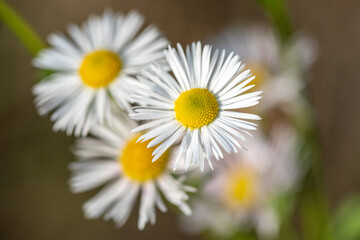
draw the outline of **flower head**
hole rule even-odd
[[[155,206],[162,211],[166,211],[166,207],[162,200],[160,192],[164,195],[167,200],[178,207],[183,213],[187,215],[191,214],[191,210],[185,202],[188,198],[186,191],[194,191],[192,187],[185,186],[168,173],[168,167],[171,160],[171,150],[166,151],[155,163],[152,163],[152,148],[147,148],[147,143],[136,143],[140,134],[131,134],[128,130],[134,123],[123,118],[121,122],[115,119],[112,127],[103,126],[99,127],[96,133],[96,137],[90,137],[78,140],[75,150],[75,154],[79,160],[70,165],[72,176],[70,182],[70,187],[73,192],[83,192],[105,184],[107,185],[94,197],[84,204],[84,209],[86,217],[91,218],[97,218],[103,215],[106,220],[112,219],[120,227],[127,221],[139,192],[141,196],[138,229],[144,229],[146,222],[155,223]]]
[[[190,164],[199,165],[203,171],[205,158],[212,168],[211,157],[218,159],[223,157],[222,148],[228,153],[237,152],[237,148],[243,148],[238,140],[245,140],[244,134],[248,134],[248,130],[255,130],[257,125],[247,120],[259,120],[258,116],[240,111],[244,108],[256,105],[260,98],[260,91],[243,94],[255,85],[247,85],[255,78],[250,75],[250,70],[243,71],[244,67],[239,60],[239,56],[231,54],[225,58],[225,50],[219,54],[217,49],[212,56],[210,45],[205,45],[203,49],[199,42],[186,47],[186,55],[181,46],[177,44],[177,50],[170,47],[164,53],[171,70],[170,74],[159,66],[153,65],[150,70],[143,72],[144,77],[138,77],[142,85],[131,98],[140,105],[130,117],[137,120],[147,120],[150,121],[134,129],[135,132],[149,130],[148,132],[140,137],[138,141],[145,141],[152,139],[148,147],[159,145],[153,153],[155,161],[171,146],[177,141],[181,141],[174,168],[183,160],[187,168]]]
[[[240,229],[251,227],[255,229],[260,237],[265,239],[276,236],[280,221],[276,207],[272,205],[277,196],[290,192],[294,187],[299,177],[299,170],[296,157],[296,143],[295,134],[292,129],[286,126],[277,127],[271,133],[271,138],[268,139],[258,134],[248,141],[248,146],[252,151],[242,151],[236,154],[225,156],[230,158],[214,172],[210,172],[211,176],[204,186],[203,190],[198,198],[192,203],[193,210],[193,215],[183,221],[184,229],[191,232],[200,232],[204,230],[208,230],[222,239],[227,238]]]
[[[256,25],[249,26],[233,25],[224,30],[214,37],[209,40],[214,46],[219,48],[230,49],[241,56],[256,77],[254,83],[258,88],[263,90],[263,104],[259,105],[258,110],[263,113],[276,107],[286,112],[293,112],[301,108],[300,104],[304,101],[300,93],[304,85],[302,81],[303,75],[303,71],[313,63],[317,53],[315,42],[309,37],[298,35],[294,35],[286,45],[283,45],[272,28],[266,26]]]
[[[48,37],[51,47],[40,52],[33,62],[36,67],[54,72],[43,81],[35,85],[33,91],[36,96],[35,102],[41,115],[53,112],[50,119],[55,122],[54,129],[65,131],[69,134],[84,135],[97,126],[107,122],[111,122],[111,105],[117,106],[131,112],[129,97],[134,87],[138,84],[135,75],[154,61],[162,60],[163,56],[162,50],[167,46],[167,40],[161,37],[161,33],[156,28],[151,26],[140,32],[144,19],[140,14],[134,11],[127,14],[115,14],[109,10],[101,16],[91,16],[80,28],[71,24],[68,29],[70,39],[61,34],[53,34]]]

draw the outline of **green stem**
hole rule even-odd
[[[305,134],[305,140],[306,148],[310,150],[311,157],[306,157],[311,161],[309,171],[304,180],[304,187],[300,194],[300,208],[301,214],[300,214],[303,232],[306,238],[310,240],[326,240],[333,239],[330,233],[330,227],[331,215],[329,209],[329,205],[324,186],[323,165],[321,153],[319,134],[317,130],[318,129],[314,115],[315,115],[310,108],[308,114],[312,120],[312,124],[308,128]],[[306,95],[309,102],[313,103],[311,96],[308,92]]]
[[[4,2],[5,1],[0,0],[0,18],[4,23],[17,37],[23,44],[30,53],[34,56],[42,49],[45,45],[35,32],[9,5]]]
[[[309,150],[310,156],[300,156],[300,158],[310,161],[311,166],[304,180],[304,185],[302,190],[299,194],[300,207],[299,205],[302,232],[306,239],[311,240],[327,240],[332,238],[329,232],[330,215],[328,203],[324,189],[321,155],[319,143],[319,139],[315,117],[313,112],[309,110],[308,114],[311,121],[310,125],[303,134],[304,134],[305,145],[303,150]],[[282,42],[286,44],[290,39],[293,32],[289,15],[284,0],[256,0],[261,7],[265,10],[271,19],[275,28],[277,29],[281,38]],[[311,96],[308,92],[305,95],[309,102],[313,103]]]
[[[285,4],[283,0],[256,0],[262,7],[267,13],[271,19],[275,27],[279,32],[282,41],[285,42],[290,38],[292,34],[292,30],[290,18]]]

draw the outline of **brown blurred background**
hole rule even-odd
[[[177,229],[174,214],[159,214],[157,224],[140,232],[136,229],[137,214],[121,229],[115,229],[113,223],[100,220],[84,220],[81,208],[82,203],[95,193],[75,195],[68,191],[67,181],[69,176],[67,165],[73,158],[68,149],[73,140],[62,133],[53,133],[51,129],[52,125],[48,118],[42,119],[37,115],[32,102],[31,88],[34,82],[35,72],[30,63],[30,56],[13,35],[0,23],[0,169],[0,239],[173,239],[201,239],[195,237],[191,238],[181,234]],[[360,53],[360,2],[356,0],[294,0],[288,2],[294,27],[311,35],[316,39],[320,47],[320,56],[310,73],[311,87],[318,115],[323,149],[325,186],[333,208],[349,194],[358,190],[360,186],[360,149],[359,145],[360,129],[360,113],[359,109],[360,95],[360,69],[359,65]],[[267,18],[253,0],[192,0],[35,0],[6,0],[44,37],[55,30],[64,31],[68,22],[82,23],[90,13],[101,14],[106,7],[125,12],[135,8],[145,15],[148,23],[154,23],[165,32],[172,43],[178,42],[185,44],[208,37],[233,22],[266,22]]]

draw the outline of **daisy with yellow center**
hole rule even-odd
[[[132,130],[136,132],[146,130],[149,131],[140,137],[138,141],[146,141],[152,139],[148,146],[152,147],[159,144],[153,153],[155,161],[170,147],[177,141],[181,141],[174,168],[183,160],[186,168],[192,165],[199,165],[203,171],[206,159],[212,169],[211,157],[218,159],[223,157],[222,149],[229,153],[236,152],[238,148],[242,148],[239,140],[245,141],[244,133],[249,135],[248,130],[256,130],[256,124],[247,120],[260,120],[258,116],[246,113],[242,109],[256,105],[260,97],[261,91],[245,93],[255,85],[248,85],[255,77],[251,77],[250,70],[243,71],[244,67],[239,60],[239,56],[230,55],[225,58],[225,50],[219,54],[218,50],[212,55],[210,46],[205,45],[203,49],[199,42],[186,47],[186,55],[179,43],[176,50],[170,47],[165,52],[165,56],[172,72],[171,75],[159,66],[153,65],[150,70],[143,72],[143,76],[139,77],[141,84],[131,98],[140,105],[130,116],[136,120],[145,120],[150,121]]]
[[[255,206],[256,206],[259,195],[258,191],[259,191],[258,181],[259,181],[256,171],[250,167],[244,167],[240,168],[236,168],[229,171],[226,178],[226,183],[224,187],[225,192],[224,197],[224,202],[231,208],[236,209],[241,208],[250,209]]]
[[[195,233],[209,231],[220,239],[228,239],[235,232],[242,229],[248,231],[249,227],[254,229],[258,233],[259,239],[277,239],[276,235],[278,230],[280,220],[274,200],[279,196],[284,196],[295,190],[296,183],[299,178],[299,168],[297,165],[297,145],[295,137],[295,132],[287,126],[278,126],[269,133],[269,138],[257,134],[246,142],[250,151],[242,151],[235,154],[225,156],[228,160],[220,165],[218,170],[210,173],[210,178],[208,178],[199,197],[195,199],[194,205],[191,201],[193,208],[193,213],[191,217],[184,219],[184,224],[185,228],[190,228]]]
[[[169,174],[168,167],[171,160],[171,154],[170,150],[166,151],[155,163],[152,163],[152,152],[155,147],[151,148],[147,148],[147,142],[137,143],[140,134],[132,134],[125,129],[129,129],[134,123],[129,120],[123,119],[114,119],[113,127],[99,127],[95,137],[90,137],[78,140],[75,150],[75,154],[79,161],[72,163],[70,167],[72,174],[70,181],[70,186],[72,191],[77,193],[86,191],[100,186],[106,184],[106,186],[94,197],[85,203],[83,208],[87,218],[97,218],[103,215],[106,220],[113,220],[118,226],[122,226],[127,220],[139,194],[141,195],[138,225],[138,229],[143,229],[148,221],[154,225],[156,216],[156,207],[162,211],[168,210],[162,200],[161,194],[171,203],[177,206],[183,213],[187,215],[191,214],[191,210],[185,202],[188,198],[186,191],[194,191],[193,188],[184,185]]]
[[[241,56],[256,77],[255,82],[256,88],[263,90],[263,104],[259,105],[255,111],[262,112],[262,115],[273,108],[280,108],[286,112],[301,111],[301,103],[303,103],[303,98],[301,92],[304,86],[303,75],[303,71],[313,63],[316,56],[316,44],[310,38],[299,35],[295,37],[284,47],[276,34],[271,27],[259,25],[232,25],[209,40],[215,47],[223,48],[233,51]]]
[[[54,131],[63,130],[68,134],[85,135],[99,125],[106,123],[111,123],[111,108],[115,106],[131,112],[129,97],[138,82],[134,76],[153,62],[163,59],[162,50],[167,46],[167,40],[161,37],[161,33],[154,27],[149,27],[140,33],[144,18],[134,10],[126,15],[107,11],[101,16],[92,16],[80,28],[71,24],[68,29],[70,39],[61,34],[50,34],[49,41],[51,47],[40,52],[33,62],[34,66],[42,69],[49,70],[53,73],[41,82],[35,85],[33,91],[36,97],[35,102],[41,116],[52,111],[51,120],[55,122]]]

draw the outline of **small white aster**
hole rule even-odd
[[[34,86],[33,92],[36,97],[35,101],[39,114],[43,115],[52,112],[51,120],[55,122],[54,130],[66,131],[69,135],[73,133],[77,136],[86,134],[97,126],[111,121],[111,104],[116,105],[125,110],[132,111],[128,99],[137,82],[135,75],[154,61],[163,59],[163,50],[167,45],[167,41],[155,27],[151,26],[140,32],[144,19],[139,13],[132,11],[126,15],[108,10],[104,12],[103,16],[91,16],[80,29],[77,25],[70,25],[68,29],[70,39],[59,33],[50,35],[48,39],[51,47],[41,51],[33,61],[33,65],[41,69],[50,70],[53,74]]]
[[[191,217],[180,219],[184,230],[190,233],[198,233],[207,230],[222,239],[228,239],[236,232],[242,229],[254,228],[258,234],[260,239],[275,239],[277,234],[280,222],[280,217],[275,206],[272,204],[278,196],[284,196],[295,192],[295,188],[303,170],[297,162],[297,143],[295,131],[288,126],[278,125],[269,133],[270,139],[260,135],[256,135],[248,141],[248,146],[252,151],[242,151],[236,154],[229,155],[227,161],[219,167],[218,171],[210,172],[211,176],[205,184],[203,190],[197,199],[192,203],[193,213]]]
[[[264,91],[263,98],[263,102],[258,109],[263,115],[267,111],[276,108],[282,109],[285,112],[301,111],[301,105],[304,101],[301,95],[301,91],[304,86],[304,72],[309,68],[316,58],[317,52],[316,43],[310,37],[296,34],[284,46],[278,37],[271,27],[259,25],[242,26],[237,24],[227,28],[209,40],[215,47],[229,49],[240,55],[247,65],[257,77],[255,81],[256,88],[260,88]]]
[[[170,47],[164,53],[173,75],[170,74],[159,66],[152,65],[151,69],[143,72],[144,77],[137,77],[142,84],[131,98],[140,105],[130,116],[136,120],[147,120],[150,121],[134,129],[134,132],[150,130],[140,137],[139,141],[153,140],[147,145],[151,147],[160,144],[153,153],[154,157],[153,161],[157,160],[164,152],[178,140],[181,141],[174,166],[174,170],[182,159],[186,168],[190,165],[199,165],[202,171],[204,168],[205,158],[212,169],[211,157],[218,159],[223,157],[222,148],[228,153],[237,152],[237,148],[242,148],[239,140],[245,141],[244,133],[249,134],[248,130],[255,130],[257,125],[246,120],[260,120],[258,116],[240,111],[240,109],[257,105],[260,98],[261,91],[245,93],[255,85],[248,85],[254,79],[248,70],[243,71],[244,67],[239,60],[239,56],[231,54],[225,58],[225,50],[219,54],[218,49],[211,55],[211,46],[205,45],[203,49],[199,41],[186,47],[186,55],[179,43],[176,50]]]
[[[74,152],[78,160],[70,164],[70,169],[72,172],[70,183],[71,190],[76,193],[83,192],[100,186],[105,184],[106,185],[98,194],[83,205],[85,216],[92,219],[97,218],[103,215],[105,220],[113,220],[119,228],[126,222],[139,194],[141,194],[138,224],[138,227],[141,231],[145,226],[147,222],[154,224],[156,219],[156,207],[163,212],[168,211],[162,199],[161,194],[171,203],[175,205],[186,215],[191,215],[191,210],[185,201],[188,199],[187,191],[195,191],[192,187],[186,186],[182,184],[182,180],[176,179],[170,175],[168,169],[169,161],[171,161],[171,151],[165,152],[156,163],[152,163],[152,154],[153,149],[146,147],[147,143],[135,143],[140,134],[131,134],[128,126],[135,123],[125,119],[120,120],[115,118],[112,127],[104,126],[100,126],[96,132],[95,137],[90,137],[78,139]]]

